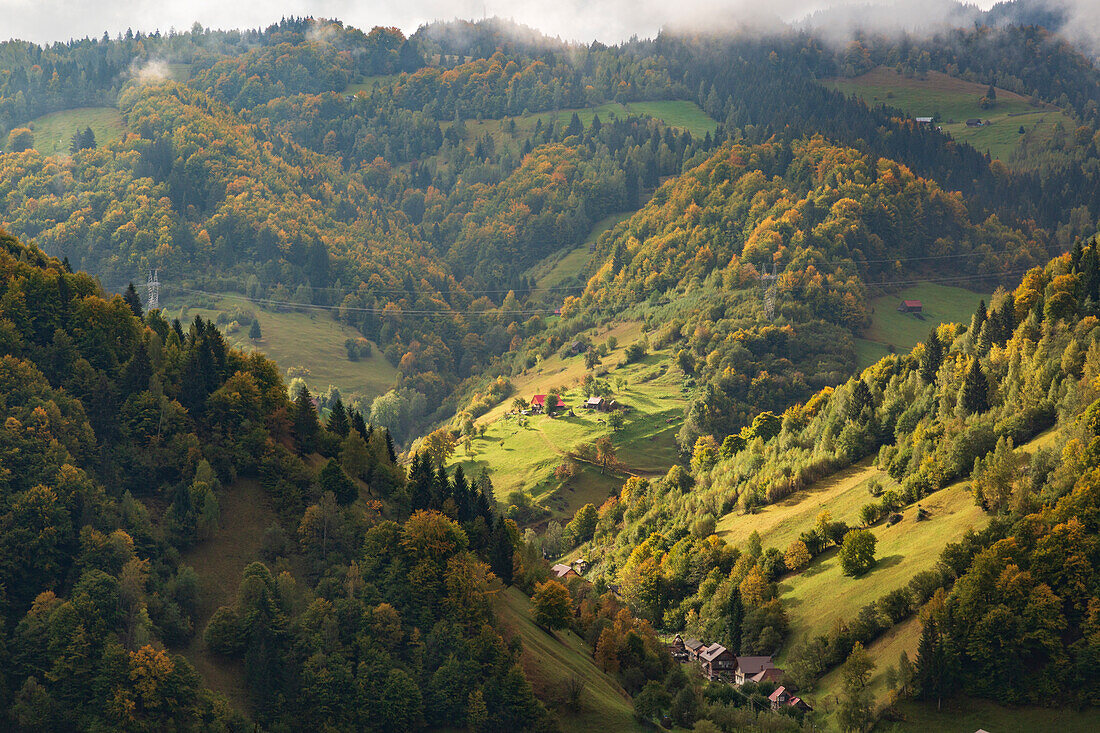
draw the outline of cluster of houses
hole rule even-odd
[[[551,415],[568,408],[561,398],[555,395],[537,394],[530,399],[528,412],[524,410],[524,414],[547,414]],[[584,409],[593,411],[606,412],[618,409],[623,406],[613,400],[597,396],[591,396],[583,404]]]
[[[769,682],[780,686],[768,697],[773,709],[777,710],[783,707],[793,707],[803,710],[811,710],[810,706],[800,698],[792,695],[789,690],[779,684],[784,675],[784,670],[775,666],[771,656],[737,656],[717,642],[707,645],[696,639],[685,639],[677,633],[669,648],[674,659],[682,662],[696,661],[708,680],[730,682],[739,686],[751,681],[755,683]]]

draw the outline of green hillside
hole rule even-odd
[[[888,353],[907,351],[924,339],[932,328],[944,323],[968,323],[980,300],[990,303],[991,295],[976,293],[968,289],[934,283],[922,283],[891,294],[880,296],[872,300],[872,324],[856,342],[859,369],[865,368]],[[898,312],[897,307],[902,300],[921,300],[923,307],[921,315]]]
[[[277,312],[231,296],[192,300],[190,305],[169,301],[166,305],[167,312],[185,323],[197,314],[206,319],[216,320],[221,313],[230,314],[241,308],[255,315],[260,323],[262,337],[255,341],[249,338],[249,327],[245,325],[222,324],[222,330],[231,345],[244,351],[261,351],[277,363],[284,374],[291,368],[299,368],[294,373],[301,375],[313,393],[323,392],[330,386],[337,386],[345,397],[356,393],[369,400],[393,387],[397,380],[397,371],[373,345],[370,356],[351,362],[344,342],[350,338],[360,338],[362,334],[335,320],[325,311]]]
[[[955,139],[966,142],[998,159],[1008,160],[1019,142],[1021,126],[1047,139],[1060,122],[1067,131],[1075,127],[1071,118],[1052,105],[1033,105],[1029,99],[1004,89],[997,88],[996,106],[983,110],[978,101],[986,94],[988,87],[932,71],[923,78],[901,74],[892,69],[881,67],[854,78],[830,79],[826,84],[847,94],[857,95],[870,105],[884,104],[900,109],[913,117],[936,117],[938,124]],[[965,124],[967,119],[980,119],[992,124],[980,127],[969,127]]]
[[[26,125],[34,132],[35,149],[44,155],[68,154],[70,142],[75,133],[91,126],[97,145],[103,145],[118,139],[124,134],[125,125],[117,109],[106,107],[88,107],[51,113],[33,120]]]
[[[530,602],[518,589],[512,587],[498,591],[494,607],[505,634],[522,642],[521,665],[540,699],[548,702],[562,731],[631,731],[644,730],[634,719],[631,699],[620,685],[596,666],[584,641],[570,630],[550,633],[538,627],[533,620]],[[583,688],[575,706],[564,704],[564,686],[572,679],[579,680]]]
[[[676,435],[686,402],[682,387],[682,375],[671,363],[671,353],[656,350],[635,364],[621,365],[624,349],[641,336],[637,323],[626,323],[592,337],[597,346],[613,336],[619,343],[595,370],[615,388],[611,397],[627,407],[622,428],[614,432],[608,424],[608,413],[584,410],[581,406],[586,396],[579,382],[586,373],[583,354],[563,358],[558,354],[540,362],[532,372],[514,378],[515,395],[529,401],[533,395],[557,388],[563,401],[575,412],[571,417],[567,412],[552,418],[545,415],[513,416],[510,398],[477,421],[487,426],[483,435],[472,439],[470,455],[460,446],[450,463],[462,466],[467,475],[477,475],[483,467],[492,475],[497,498],[503,502],[511,491],[521,490],[555,514],[567,518],[586,503],[600,504],[616,492],[629,475],[659,475],[677,460]],[[616,447],[619,466],[605,471],[584,459],[576,461],[577,475],[564,483],[553,475],[559,465],[573,462],[569,453],[608,434]]]

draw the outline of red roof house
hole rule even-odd
[[[918,313],[922,312],[923,305],[920,300],[903,300],[896,310],[900,312]]]
[[[531,400],[530,405],[532,409],[539,412],[544,411],[553,411],[565,408],[565,404],[559,397],[555,397],[555,404],[547,406],[547,395],[543,394],[535,394]]]

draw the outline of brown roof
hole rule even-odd
[[[784,670],[774,667],[767,667],[751,677],[752,681],[757,683],[765,681],[777,682],[781,680],[784,673]]]
[[[713,643],[699,654],[700,658],[705,661],[712,661],[725,654],[729,653],[725,647],[718,643]]]
[[[744,675],[754,675],[766,669],[774,666],[772,660],[772,656],[739,656],[737,659],[738,668]]]
[[[554,565],[551,569],[555,576],[559,578],[565,577],[570,574],[576,575],[576,573],[570,565],[559,563]]]
[[[684,642],[685,647],[693,651],[700,649],[705,647],[704,643],[698,640],[694,639],[685,639]]]

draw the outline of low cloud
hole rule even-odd
[[[265,0],[163,2],[152,0],[0,0],[5,25],[2,32],[16,38],[44,42],[124,32],[128,28],[145,31],[190,28],[195,21],[213,28],[253,28],[266,26],[287,15],[336,18],[364,29],[377,25],[400,27],[407,33],[432,20],[494,16],[511,19],[563,40],[617,42],[633,37],[651,37],[663,28],[686,31],[773,27],[783,24],[798,24],[827,9],[838,10],[829,25],[834,35],[843,36],[858,27],[919,33],[923,29],[933,30],[966,14],[960,4],[946,0],[773,0],[681,0],[672,4],[666,0],[410,0],[403,3],[379,0],[287,0],[275,6]],[[1070,33],[1091,34],[1100,20],[1100,4],[1094,0],[1048,0],[1070,8]],[[996,0],[980,0],[969,7],[988,9]]]

